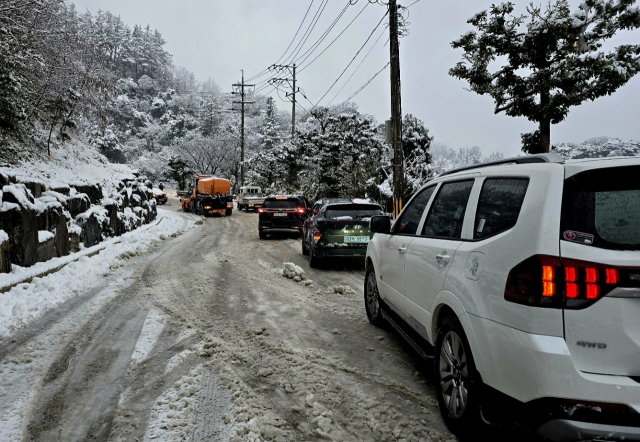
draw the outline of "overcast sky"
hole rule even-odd
[[[329,0],[300,52],[293,52],[323,0],[315,0],[297,38],[284,58],[280,59],[302,22],[312,0],[74,0],[77,10],[94,13],[101,9],[117,14],[131,27],[136,23],[158,28],[167,42],[166,49],[173,55],[175,64],[191,70],[200,80],[212,76],[224,91],[229,91],[233,82],[240,79],[240,68],[248,79],[278,61],[282,64],[298,57],[298,84],[314,104],[326,93],[358,51],[384,15],[385,7],[362,0],[349,7],[323,43],[305,60],[302,56],[329,27],[347,4],[348,0]],[[451,48],[450,42],[472,28],[465,21],[479,10],[490,7],[492,0],[421,0],[410,7],[410,35],[401,39],[402,113],[411,113],[423,120],[437,141],[456,148],[478,145],[485,155],[497,150],[511,156],[520,152],[520,133],[533,131],[537,126],[525,119],[494,115],[492,99],[463,90],[466,84],[448,75],[448,70],[461,58],[461,52]],[[601,135],[640,140],[640,75],[613,94],[572,109],[567,119],[552,129],[552,142],[579,141]],[[383,22],[350,67],[319,104],[340,103],[354,93],[389,61],[389,47]],[[389,67],[354,98],[362,112],[373,115],[381,122],[390,116]],[[640,31],[621,33],[613,42],[640,44]],[[306,67],[362,10],[360,15],[339,39],[318,59]],[[300,105],[308,109],[313,105],[300,96]],[[290,109],[290,104],[280,101],[274,92],[280,108]],[[346,82],[371,48],[369,53],[351,79]],[[270,77],[262,76],[252,81],[259,84]],[[527,5],[530,1],[514,0],[517,6]],[[409,6],[414,0],[406,0],[403,4]]]

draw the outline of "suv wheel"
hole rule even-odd
[[[259,238],[262,239],[266,239],[267,235],[265,231],[261,230],[259,232]]]
[[[380,327],[384,324],[384,320],[381,307],[375,272],[372,265],[369,265],[367,271],[365,279],[364,296],[366,314],[371,324]]]
[[[481,381],[477,372],[467,339],[461,325],[455,317],[447,317],[443,321],[438,331],[436,342],[436,351],[434,364],[436,387],[440,411],[447,426],[451,432],[457,435],[464,435],[478,426],[481,421],[480,399]]]
[[[309,259],[309,264],[311,268],[318,268],[320,265],[320,258],[316,257],[313,252],[313,248],[310,248],[308,253]]]
[[[305,256],[309,255],[309,249],[307,248],[304,234],[301,234],[302,252],[303,255]]]

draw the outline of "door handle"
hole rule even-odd
[[[405,254],[407,251],[407,247],[400,247],[399,246],[398,251],[400,254]]]
[[[450,260],[450,256],[448,255],[442,254],[440,255],[436,255],[436,261],[438,261],[440,263],[448,263]]]

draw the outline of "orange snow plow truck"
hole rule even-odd
[[[190,212],[202,215],[217,213],[224,213],[228,216],[232,215],[233,203],[233,198],[230,191],[231,187],[230,181],[226,179],[218,178],[212,175],[208,176],[198,174],[194,186],[189,194],[181,198],[182,210],[185,212]]]

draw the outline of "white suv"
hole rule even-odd
[[[375,217],[371,220],[372,238],[366,254],[365,305],[369,320],[375,325],[390,323],[425,357],[434,359],[436,389],[443,418],[453,433],[465,433],[484,417],[489,420],[501,416],[513,417],[547,438],[570,441],[585,438],[640,440],[640,158],[615,158],[567,161],[553,154],[527,156],[461,169],[440,176],[418,190],[391,227],[389,217]]]

